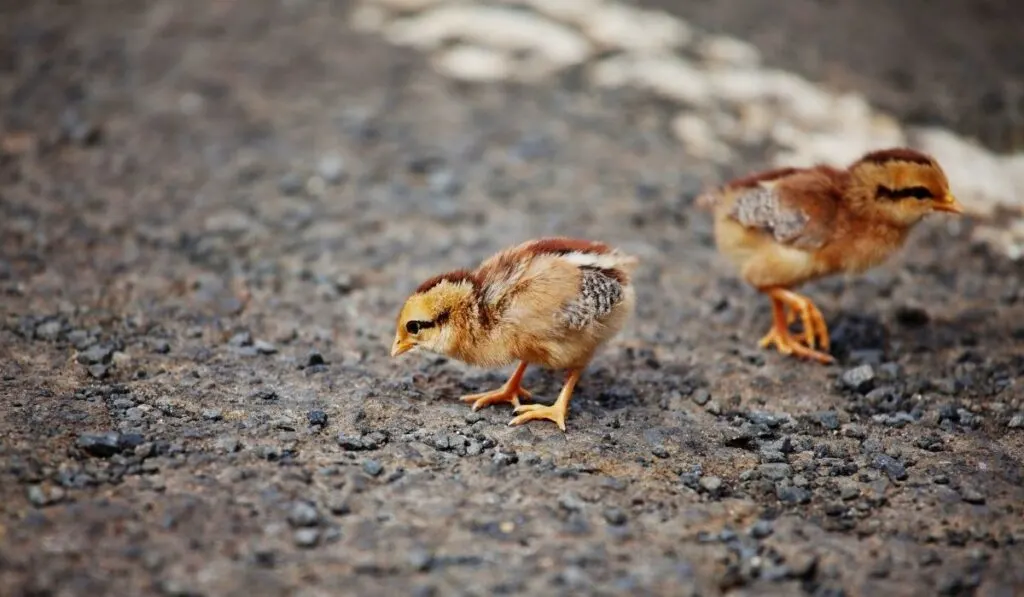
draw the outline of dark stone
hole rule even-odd
[[[836,411],[827,411],[818,413],[817,417],[818,421],[825,429],[834,431],[840,429],[840,422],[838,414]]]
[[[328,421],[328,416],[324,411],[317,409],[308,411],[307,415],[307,419],[310,425],[319,426],[325,426]]]
[[[121,437],[119,433],[115,432],[107,432],[98,434],[84,434],[80,435],[77,441],[77,446],[88,454],[92,456],[103,458],[108,458],[118,453],[122,450]]]
[[[314,367],[321,366],[326,364],[325,360],[321,353],[317,351],[311,351],[307,356],[305,364],[305,367]]]
[[[749,528],[749,535],[755,539],[762,539],[770,536],[773,532],[773,524],[771,521],[762,519],[757,521]]]
[[[904,306],[898,306],[895,312],[895,320],[901,325],[909,327],[919,327],[927,324],[930,320],[930,316],[926,310],[918,307]]]
[[[891,480],[896,481],[907,479],[907,473],[904,465],[894,458],[884,453],[879,453],[874,456],[872,460],[872,467],[885,473]]]
[[[777,487],[776,492],[777,498],[784,503],[795,504],[805,504],[809,502],[811,498],[811,493],[805,489],[793,486],[788,486],[784,487]]]
[[[268,388],[264,388],[253,392],[249,397],[254,400],[268,401],[272,401],[278,399],[278,395],[276,391]]]

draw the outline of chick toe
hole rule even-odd
[[[513,411],[518,415],[509,422],[508,426],[514,426],[522,424],[532,420],[549,420],[555,423],[563,433],[566,429],[565,420],[568,410],[568,405],[564,403],[561,404],[557,402],[552,406],[542,405],[530,405],[518,406]]]
[[[511,403],[515,408],[520,406],[519,398],[532,399],[532,394],[521,386],[521,381],[528,364],[524,360],[517,367],[512,375],[501,388],[493,391],[459,397],[462,402],[472,403],[472,410],[476,411],[489,405],[506,402]]]
[[[823,350],[828,350],[830,342],[827,329],[827,325],[821,312],[811,301],[804,299],[794,305],[799,316],[803,330],[804,340],[804,344],[811,349],[819,348]]]
[[[824,327],[824,321],[820,314],[810,301],[803,302],[799,308],[795,305],[788,305],[779,296],[770,296],[772,304],[773,316],[773,324],[771,329],[759,342],[760,347],[764,348],[775,347],[782,355],[790,355],[813,360],[826,364],[834,362],[833,356],[813,349],[813,343],[805,345],[789,331],[788,326],[789,315],[796,309],[800,311],[802,316],[808,314],[804,324],[806,330],[813,332],[809,335],[813,339],[813,333],[818,331],[817,323]],[[817,313],[819,319],[815,320],[811,314]],[[828,341],[826,331],[825,340],[826,346]],[[791,307],[787,314],[787,305]]]
[[[576,385],[583,369],[574,369],[569,371],[565,384],[553,405],[527,405],[515,407],[514,412],[518,415],[509,422],[508,426],[515,426],[533,420],[549,420],[553,422],[564,432],[566,428],[565,420],[569,410],[569,404]]]
[[[532,399],[532,393],[525,389],[519,386],[511,387],[507,384],[503,387],[493,391],[462,396],[460,400],[467,403],[472,403],[472,410],[476,411],[487,406],[506,402],[510,403],[515,407],[520,407],[519,398],[528,399]]]
[[[830,364],[834,362],[834,358],[828,354],[808,347],[786,329],[774,327],[760,340],[759,345],[763,348],[773,347],[784,355],[790,355],[817,361],[823,364]]]

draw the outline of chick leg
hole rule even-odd
[[[518,408],[520,406],[519,398],[530,399],[533,394],[521,387],[520,383],[528,364],[524,360],[502,387],[493,391],[463,396],[459,399],[466,403],[473,402],[472,410],[476,411],[482,408],[496,403],[507,402]]]
[[[778,294],[778,298],[788,305],[791,309],[790,314],[799,314],[804,331],[806,345],[810,348],[819,348],[823,351],[828,351],[830,346],[830,340],[826,322],[821,312],[809,299],[791,291],[780,289],[773,291]]]
[[[772,304],[773,316],[773,325],[770,331],[760,340],[759,345],[763,348],[773,346],[782,354],[815,360],[824,364],[832,363],[834,359],[829,355],[804,345],[792,335],[788,328],[786,307],[786,303],[774,289],[767,291]],[[794,310],[800,311],[797,307],[793,306]]]
[[[566,381],[555,403],[549,406],[543,405],[527,405],[515,407],[514,412],[518,415],[509,422],[509,426],[519,425],[531,420],[540,420],[544,419],[552,421],[564,432],[566,428],[565,421],[569,407],[569,403],[575,387],[582,373],[582,369],[573,369],[568,373]]]

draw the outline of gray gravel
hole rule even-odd
[[[894,262],[863,277],[822,281],[807,288],[829,320],[839,364],[826,367],[786,359],[755,347],[770,320],[766,302],[735,280],[712,250],[708,218],[690,207],[697,190],[729,173],[679,159],[663,106],[625,91],[587,97],[567,77],[548,87],[488,86],[468,88],[438,79],[419,58],[348,30],[342,11],[322,2],[210,3],[184,10],[170,2],[114,2],[103,12],[46,1],[11,10],[2,41],[18,56],[0,76],[5,134],[31,134],[34,150],[0,152],[0,316],[0,504],[0,586],[4,595],[378,595],[617,594],[1004,595],[1023,585],[1024,432],[1022,267],[967,242],[969,224],[926,224]],[[388,358],[396,308],[420,280],[443,269],[470,265],[509,243],[553,232],[604,239],[640,256],[638,316],[586,371],[573,402],[566,435],[543,423],[510,428],[508,407],[471,412],[456,396],[500,385],[505,375],[423,355]],[[556,396],[562,377],[531,369],[524,383],[544,402]]]

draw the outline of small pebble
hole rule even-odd
[[[894,458],[886,454],[876,454],[872,461],[872,467],[878,470],[885,472],[891,480],[896,481],[907,479],[907,473],[904,465]]]
[[[818,414],[817,418],[822,427],[829,430],[838,430],[841,424],[840,422],[838,413],[834,411],[827,411]]]
[[[103,458],[107,458],[121,451],[121,437],[119,433],[115,432],[107,432],[99,434],[84,434],[80,435],[77,441],[77,446],[87,453],[92,456]]]
[[[758,466],[757,469],[762,478],[775,481],[787,478],[792,475],[792,469],[790,465],[785,463],[766,463]]]
[[[625,512],[618,508],[613,507],[611,508],[607,508],[604,512],[604,517],[607,523],[614,526],[623,526],[627,521],[627,516]]]
[[[372,460],[365,460],[362,466],[363,471],[373,477],[381,475],[384,469],[383,466],[380,462],[371,459]]]
[[[251,333],[247,331],[243,331],[236,334],[231,337],[228,342],[229,345],[237,347],[244,347],[252,345],[253,341]]]
[[[288,196],[298,195],[304,189],[304,181],[302,176],[296,172],[288,172],[278,180],[278,188],[281,193]]]
[[[317,174],[326,182],[332,185],[336,185],[342,182],[345,177],[345,164],[343,159],[340,155],[334,154],[329,154],[321,157],[317,164]]]
[[[869,391],[873,388],[876,377],[874,369],[871,364],[865,364],[854,368],[844,371],[840,378],[843,385],[847,388],[863,394]]]
[[[293,536],[296,546],[303,548],[309,548],[314,547],[318,544],[320,537],[320,530],[316,528],[303,528],[295,531]]]
[[[809,502],[811,497],[811,493],[805,489],[793,486],[788,486],[784,487],[777,487],[776,494],[779,500],[785,503],[798,504],[804,504]]]
[[[240,443],[238,439],[233,437],[222,437],[217,440],[215,444],[218,450],[227,453],[232,453],[238,451],[240,447]]]
[[[310,425],[319,426],[325,426],[328,421],[328,416],[324,411],[317,409],[311,410],[307,413],[307,419]]]
[[[492,458],[493,463],[499,466],[507,466],[518,462],[518,455],[513,451],[498,449],[495,452]]]
[[[277,399],[279,394],[274,390],[265,388],[254,392],[250,395],[250,399],[265,401],[272,401]]]
[[[222,410],[218,409],[206,409],[202,411],[201,415],[203,419],[211,421],[217,421],[222,420],[223,416]]]
[[[291,507],[288,514],[288,520],[291,525],[295,527],[309,527],[316,526],[320,520],[320,516],[315,506],[306,501],[296,501]]]
[[[581,499],[570,491],[559,496],[558,501],[559,506],[569,512],[577,512],[584,509],[584,504]]]
[[[426,572],[430,570],[434,562],[434,556],[428,550],[420,548],[413,548],[407,556],[407,560],[411,568],[417,572]]]
[[[320,352],[316,351],[312,351],[308,354],[305,365],[307,367],[314,367],[323,365],[327,364],[324,358]]]
[[[700,487],[710,494],[716,494],[721,488],[723,484],[722,479],[716,476],[703,476],[699,481]]]
[[[96,345],[83,352],[80,352],[77,357],[77,361],[81,364],[87,365],[104,364],[109,363],[112,357],[114,351],[113,347],[102,345]]]
[[[986,499],[982,493],[973,487],[962,487],[959,491],[962,501],[972,504],[981,505],[985,503]]]
[[[342,497],[336,496],[331,498],[327,505],[328,508],[331,513],[336,516],[343,516],[351,513],[351,506],[348,500]]]
[[[750,528],[749,531],[750,536],[756,539],[762,539],[770,536],[773,532],[773,524],[770,520],[757,520]]]

